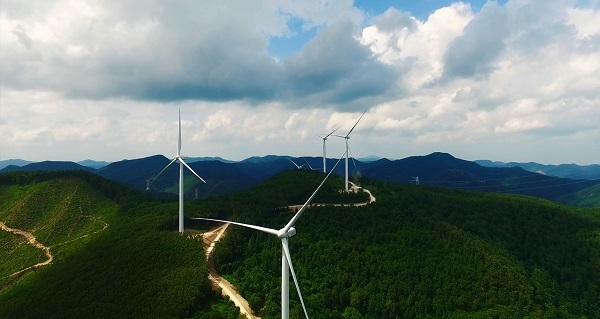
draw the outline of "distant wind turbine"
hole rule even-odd
[[[318,135],[323,141],[323,173],[326,173],[326,141],[329,136],[330,136],[341,127],[341,125],[328,134],[323,136],[322,135]]]
[[[304,165],[305,164],[300,165],[296,164],[293,160],[288,157],[287,158],[288,160],[294,164],[297,168],[297,169],[301,169]]]
[[[308,315],[306,309],[301,293],[295,272],[293,267],[288,243],[288,239],[296,234],[296,230],[293,226],[308,206],[343,157],[343,154],[331,170],[304,204],[286,225],[282,228],[277,230],[264,227],[236,222],[215,219],[203,218],[191,218],[193,219],[226,223],[237,225],[252,229],[258,230],[276,236],[281,239],[282,247],[282,260],[281,265],[282,269],[281,290],[281,319],[289,319],[289,273],[291,272],[306,318],[308,319]]]
[[[340,137],[345,139],[346,143],[346,150],[345,155],[346,153],[345,164],[345,189],[347,193],[349,191],[348,174],[348,158],[349,150],[348,141],[350,137],[350,134],[354,129],[362,118],[366,112],[368,110],[365,110],[351,129],[345,136],[337,135],[333,135],[339,137]]]
[[[178,135],[177,152],[175,158],[161,170],[159,174],[147,184],[147,190],[150,184],[159,177],[162,173],[166,171],[168,167],[176,161],[178,161],[180,165],[179,174],[179,225],[178,229],[181,234],[184,230],[184,216],[183,197],[184,189],[183,168],[184,166],[203,182],[206,183],[206,181],[199,176],[183,159],[181,155],[181,120],[180,109],[179,112],[179,128]]]
[[[308,165],[311,171],[312,170],[314,170],[312,171],[317,170],[311,166],[309,162],[305,159],[304,160],[307,166]]]

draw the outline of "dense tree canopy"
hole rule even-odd
[[[298,234],[290,240],[294,263],[311,318],[424,318],[428,317],[491,318],[599,317],[600,249],[600,235],[599,210],[589,210],[585,214],[550,202],[527,197],[436,189],[416,186],[401,186],[371,181],[362,181],[378,197],[376,203],[363,207],[312,207],[296,224]],[[279,312],[280,244],[276,238],[250,230],[232,227],[231,231],[217,248],[215,257],[220,271],[247,296],[253,308],[267,318],[278,318]],[[233,214],[232,218],[242,218],[261,225],[283,225],[291,216],[286,210],[270,210],[263,213]],[[293,309],[301,318],[301,309],[297,298],[292,297]],[[263,208],[245,206],[250,210]]]
[[[502,194],[481,193],[392,184],[363,179],[360,183],[378,198],[375,203],[360,207],[332,205],[366,202],[368,194],[339,192],[344,183],[338,176],[331,176],[313,202],[330,205],[312,205],[296,223],[297,235],[289,239],[292,257],[310,318],[600,318],[600,211],[596,209],[574,209],[534,198]],[[238,310],[211,290],[201,242],[177,234],[177,202],[172,200],[155,200],[91,174],[82,172],[0,173],[0,219],[32,232],[58,254],[52,265],[26,273],[21,278],[0,281],[0,318],[159,317],[238,318]],[[186,226],[203,230],[215,227],[215,223],[196,221],[188,217],[208,217],[248,222],[274,228],[281,228],[294,214],[287,206],[303,204],[325,176],[319,173],[304,171],[286,171],[248,190],[223,197],[186,202]],[[281,245],[276,237],[232,225],[216,248],[214,258],[219,272],[238,288],[256,312],[266,319],[279,317]],[[14,250],[18,246],[27,247],[9,234],[0,232],[1,252],[22,257],[1,259],[0,274],[11,273],[19,262],[36,262],[40,253],[34,249]],[[291,294],[291,318],[303,318],[302,311],[292,283]],[[98,219],[108,223],[109,227],[98,233]],[[80,219],[81,211],[94,218]],[[87,233],[86,239],[67,242]]]

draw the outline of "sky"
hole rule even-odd
[[[582,165],[600,163],[600,4],[598,0],[419,1],[279,0],[176,0],[102,0],[2,0],[0,7],[0,160],[19,158],[33,161],[90,159],[110,162],[162,154],[171,159],[176,154],[179,109],[181,113],[182,155],[194,157],[217,156],[232,160],[265,155],[322,156],[322,140],[316,135],[334,132],[345,136],[365,110],[349,139],[351,157],[363,157],[373,155],[396,159],[442,151],[467,160],[535,162],[547,164],[574,163]],[[327,141],[327,157],[341,157],[345,149],[344,139],[332,136]]]

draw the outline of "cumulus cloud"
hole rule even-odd
[[[287,74],[290,80],[294,84],[295,94],[300,96],[307,100],[321,104],[343,105],[352,101],[358,100],[362,97],[376,97],[382,94],[384,95],[391,89],[395,87],[396,81],[396,73],[378,60],[373,58],[370,50],[356,39],[359,34],[355,26],[350,21],[341,21],[322,31],[310,42],[306,46],[303,51],[292,57],[286,62]]]
[[[356,156],[377,154],[394,158],[442,150],[472,159],[519,160],[555,161],[574,155],[581,161],[600,156],[595,146],[600,138],[597,122],[600,114],[600,10],[597,1],[576,1],[510,0],[503,4],[490,1],[478,11],[465,2],[450,3],[419,19],[401,4],[369,19],[349,1],[321,1],[267,0],[255,2],[229,0],[210,3],[195,1],[40,1],[4,1],[0,9],[0,133],[2,137],[1,157],[27,157],[19,151],[43,156],[59,145],[72,145],[67,150],[103,155],[136,154],[128,157],[173,153],[178,107],[182,110],[186,155],[218,155],[236,159],[261,154],[319,155],[320,141],[315,134],[330,131],[342,124],[341,132],[347,132],[363,110],[369,110],[353,134],[352,146]],[[283,61],[268,53],[274,38],[291,37],[308,30],[316,35]],[[331,141],[332,154],[344,145]]]
[[[463,34],[454,39],[449,45],[444,55],[444,65],[443,76],[446,78],[484,76],[493,71],[493,66],[496,58],[501,54],[505,46],[504,42],[508,34],[508,18],[504,8],[494,2],[488,2],[482,9],[469,23],[463,30]]]
[[[354,29],[361,17],[350,1],[323,2],[319,1],[304,2],[300,5],[294,1],[273,2],[221,1],[210,4],[192,1],[169,3],[162,1],[107,1],[99,2],[63,0],[32,8],[33,4],[10,1],[2,8],[2,30],[3,46],[1,71],[3,75],[0,85],[13,89],[43,89],[71,97],[96,99],[123,97],[138,100],[163,101],[198,100],[209,101],[233,101],[238,100],[261,101],[302,98],[308,93],[320,92],[324,103],[345,102],[380,93],[390,86],[373,73],[391,73],[378,65],[345,28]],[[289,34],[291,20],[300,20],[305,28],[323,26],[324,30],[294,61],[280,63],[268,54],[269,38]],[[320,71],[316,71],[335,61],[341,62]],[[348,22],[336,27],[338,20]]]

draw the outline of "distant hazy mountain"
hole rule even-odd
[[[475,162],[482,166],[491,167],[520,167],[528,171],[553,176],[565,178],[582,179],[595,180],[600,178],[600,165],[596,164],[582,166],[575,164],[546,165],[533,162],[524,163],[512,162],[507,163],[503,162],[484,160],[476,160]]]
[[[359,161],[367,163],[368,162],[373,162],[378,160],[383,159],[383,157],[372,155],[364,157],[356,159],[359,160]]]
[[[265,156],[253,156],[243,160],[240,162],[245,162],[260,163],[269,162],[278,159],[284,159],[288,156],[271,155],[267,155]]]
[[[424,156],[415,156],[397,160],[381,159],[373,161],[356,160],[350,159],[348,163],[349,179],[354,180],[363,177],[404,184],[415,184],[418,177],[419,185],[487,192],[504,192],[539,197],[568,204],[583,205],[600,202],[600,195],[592,187],[600,184],[600,180],[592,180],[599,165],[579,166],[573,164],[556,166],[531,163],[526,168],[508,163],[504,165],[495,162],[483,161],[484,167],[475,162],[459,159],[445,153],[434,153]],[[189,198],[196,195],[196,189],[200,198],[225,194],[240,191],[267,179],[282,171],[298,169],[289,159],[291,159],[304,170],[323,171],[322,157],[292,157],[273,155],[251,157],[239,162],[233,162],[217,158],[191,158],[186,161],[207,183],[201,182],[185,169],[185,196]],[[71,162],[49,162],[31,163],[22,167],[14,166],[5,167],[2,172],[17,170],[74,170],[81,169],[95,172],[101,176],[139,190],[146,190],[148,181],[153,180],[171,160],[161,155],[111,163],[97,170]],[[179,164],[173,163],[160,177],[152,182],[149,191],[155,195],[166,194],[178,194]],[[328,158],[326,163],[328,172],[338,163],[334,170],[335,175],[345,176],[345,159],[334,159]],[[573,178],[564,178],[552,176],[551,172],[562,172],[563,176],[570,176]],[[544,170],[544,174],[530,171]]]
[[[11,166],[15,166],[20,167],[34,162],[20,159],[7,159],[9,160],[4,160],[0,161],[0,171],[6,167]]]
[[[0,172],[6,172],[19,170],[26,171],[50,171],[73,170],[82,170],[90,172],[94,172],[97,171],[93,168],[81,165],[74,162],[66,161],[42,161],[28,164],[20,167],[13,165],[3,168]]]
[[[152,181],[149,191],[155,193],[177,193],[179,180],[179,163],[174,163],[157,178],[156,177],[171,160],[161,155],[132,160],[125,160],[112,163],[101,169],[97,173],[104,177],[139,190],[146,190],[148,181]],[[191,168],[205,180],[206,184],[198,179],[184,167],[185,191],[185,197],[195,196],[195,188],[198,188],[198,197],[204,197],[221,195],[241,190],[256,184],[259,180],[234,165],[238,163],[227,163],[217,160],[207,161],[187,162]]]
[[[600,183],[600,181],[567,179],[530,172],[519,167],[485,167],[474,162],[458,159],[446,153],[433,153],[426,156],[416,156],[394,161],[384,159],[368,164],[364,164],[365,168],[361,172],[362,176],[399,183],[413,183],[418,176],[420,185],[480,191],[504,192],[539,197],[556,201],[568,194],[580,191]]]
[[[85,160],[77,162],[79,164],[83,166],[92,167],[90,168],[98,169],[110,164],[109,162],[101,161],[96,161],[88,159],[89,160]]]
[[[235,161],[224,159],[220,157],[189,157],[191,158],[187,158],[183,159],[189,164],[190,163],[202,161],[218,161],[226,163],[234,163]]]

